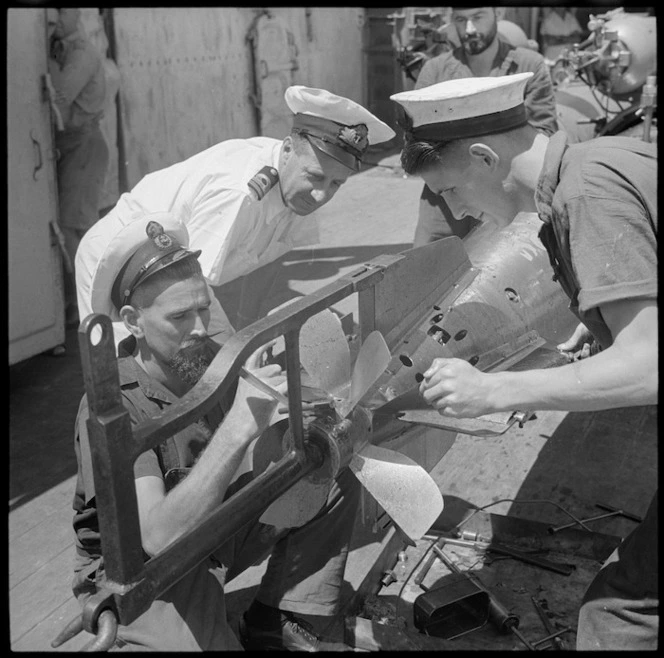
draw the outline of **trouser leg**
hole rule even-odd
[[[334,615],[337,611],[352,532],[360,495],[360,484],[350,470],[346,467],[333,484],[326,506],[311,521],[299,528],[290,531],[275,546],[269,560],[267,570],[262,580],[256,599],[265,605],[296,613],[327,616]]]
[[[609,558],[589,587],[584,597],[580,611],[577,638],[577,650],[657,650],[658,626],[658,565],[657,542],[657,498],[656,494],[643,521],[622,543]]]
[[[360,494],[360,484],[347,467],[333,482],[326,504],[313,519],[300,528],[281,530],[256,522],[249,524],[214,554],[228,567],[226,581],[230,580],[250,566],[270,555],[266,571],[255,599],[270,607],[303,614],[330,616],[336,613],[340,595],[351,536]],[[249,473],[240,478],[242,486],[252,478]]]

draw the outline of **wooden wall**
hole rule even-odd
[[[196,8],[114,8],[113,13],[117,64],[121,77],[120,96],[123,140],[125,147],[127,184],[131,188],[146,174],[184,159],[224,139],[258,135],[256,112],[250,97],[254,83],[251,47],[246,38],[258,9],[236,7]],[[276,7],[269,10],[284,19],[293,33],[298,51],[298,67],[293,73],[293,84],[322,87],[364,103],[362,35],[364,9],[355,7]]]

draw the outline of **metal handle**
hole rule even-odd
[[[36,146],[38,158],[38,162],[37,166],[33,169],[33,178],[36,182],[37,178],[36,174],[43,166],[43,161],[41,147],[40,143],[33,135],[32,129],[30,132],[30,136],[34,146]]]

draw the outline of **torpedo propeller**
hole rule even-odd
[[[314,411],[305,414],[305,427],[310,439],[324,446],[328,456],[323,466],[298,482],[270,505],[260,518],[260,522],[282,527],[299,527],[315,516],[325,503],[336,474],[346,466],[406,536],[415,541],[428,531],[443,509],[443,498],[438,486],[426,470],[405,454],[371,444],[372,412],[367,406],[392,357],[382,334],[377,331],[371,332],[362,343],[352,368],[350,348],[339,318],[328,308],[307,320],[301,327],[299,340],[301,364],[305,372],[303,378],[325,394],[326,405],[314,405]],[[253,453],[254,473],[261,472],[280,459],[288,445],[287,420],[281,420],[267,430],[257,442]]]

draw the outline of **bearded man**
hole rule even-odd
[[[322,650],[325,646],[308,627],[307,616],[333,616],[337,611],[360,485],[348,470],[339,476],[317,514],[299,528],[280,528],[254,520],[244,527],[151,603],[150,608],[130,624],[119,625],[114,649],[165,651],[232,650],[242,648],[227,620],[223,584],[269,555],[269,560],[255,598],[241,621],[241,642],[247,650]],[[154,417],[192,389],[220,348],[208,335],[212,298],[198,259],[200,251],[188,250],[188,232],[171,213],[153,213],[131,221],[108,243],[92,283],[92,292],[103,307],[112,306],[129,334],[118,346],[118,367],[122,399],[133,426]],[[269,426],[277,403],[243,379],[201,419],[138,457],[134,464],[134,478],[144,559],[150,559],[201,522],[226,499],[254,477],[240,468],[252,442]],[[88,405],[84,396],[78,413],[75,444],[78,466],[73,525],[76,535],[76,559],[73,591],[82,607],[98,588],[104,569],[87,425]],[[286,394],[286,376],[277,364],[262,365],[266,345],[250,356],[244,368],[274,389]]]

